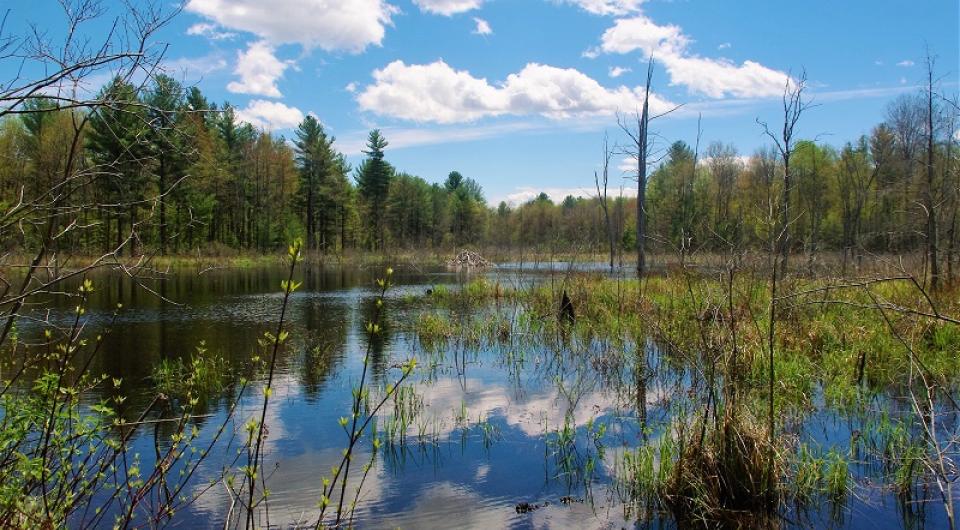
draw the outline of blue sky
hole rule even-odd
[[[614,141],[622,141],[613,112],[631,111],[639,104],[645,64],[651,52],[656,59],[653,108],[684,107],[654,125],[665,141],[695,141],[698,115],[702,113],[703,144],[716,140],[731,142],[746,156],[765,143],[756,119],[775,121],[785,77],[806,69],[812,98],[820,104],[805,116],[799,133],[837,145],[869,131],[882,118],[885,105],[900,92],[912,90],[922,81],[925,45],[935,54],[944,90],[954,94],[960,69],[960,8],[955,0],[904,1],[634,0],[187,0],[182,13],[156,37],[169,44],[167,68],[174,75],[199,86],[214,102],[231,101],[251,123],[290,137],[296,122],[308,113],[315,114],[338,139],[338,146],[356,161],[367,130],[379,126],[392,144],[387,157],[398,169],[438,182],[454,169],[481,182],[490,201],[526,199],[543,188],[558,198],[569,192],[589,193],[605,129]],[[58,8],[52,0],[12,0],[7,32],[20,32],[31,21],[55,34],[63,29],[43,17]]]

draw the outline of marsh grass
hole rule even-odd
[[[171,359],[163,359],[153,368],[151,377],[157,390],[170,397],[180,400],[188,400],[194,397],[203,402],[222,392],[227,388],[230,377],[230,369],[228,363],[222,356],[210,354],[202,341],[192,356],[186,359],[179,357]]]
[[[761,527],[772,526],[768,508],[770,502],[777,503],[780,498],[769,498],[768,491],[780,492],[779,484],[771,485],[771,481],[777,481],[782,471],[782,460],[778,452],[773,468],[774,476],[768,476],[767,446],[767,433],[754,421],[746,420],[740,415],[727,414],[723,417],[721,426],[715,430],[711,429],[703,439],[687,439],[682,441],[683,448],[672,468],[672,473],[664,484],[663,495],[667,505],[680,524],[701,525],[716,523],[729,527]]]
[[[459,290],[433,291],[426,307],[446,309],[447,313],[421,315],[414,331],[431,349],[442,350],[445,344],[503,345],[503,364],[522,366],[528,352],[541,352],[559,364],[584,363],[606,387],[614,387],[627,399],[659,383],[662,407],[669,407],[660,427],[648,425],[645,398],[632,400],[643,432],[663,432],[653,444],[625,450],[612,467],[614,487],[630,513],[641,520],[666,511],[684,525],[752,527],[777,526],[777,513],[789,500],[798,507],[815,507],[820,500],[828,501],[831,515],[840,518],[857,490],[869,488],[893,489],[904,504],[916,502],[932,479],[938,445],[925,440],[925,430],[905,395],[944,407],[943,392],[956,394],[960,379],[960,327],[948,315],[960,314],[960,289],[941,291],[934,300],[907,277],[861,280],[789,277],[783,280],[773,314],[767,281],[756,274],[714,275],[684,270],[637,280],[583,273],[525,285],[488,279],[473,280]],[[548,432],[546,460],[564,478],[588,468],[585,450],[591,442],[576,427],[565,423]],[[841,432],[824,445],[810,443],[804,430],[813,417],[843,419],[850,434],[846,440]],[[772,359],[775,437],[761,421],[770,403],[767,327],[772,316],[778,319]],[[577,314],[574,323],[557,318],[560,293],[567,292]],[[656,344],[656,370],[648,357],[630,353],[649,341]],[[919,385],[917,370],[936,387]],[[679,374],[670,385],[663,379],[668,371]]]

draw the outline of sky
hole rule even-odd
[[[186,0],[180,12],[155,38],[166,45],[164,69],[187,84],[198,86],[213,102],[231,102],[243,120],[290,139],[303,116],[314,114],[337,139],[335,146],[357,164],[368,130],[379,127],[388,140],[387,159],[398,169],[440,183],[452,169],[480,182],[490,203],[521,202],[544,190],[557,201],[568,194],[589,196],[602,155],[603,137],[608,133],[611,144],[627,141],[617,125],[616,112],[633,113],[642,103],[647,61],[654,56],[652,111],[657,113],[674,110],[651,125],[660,143],[696,142],[699,122],[701,147],[715,141],[732,142],[744,156],[767,143],[757,121],[782,122],[781,98],[786,81],[806,72],[813,107],[802,117],[798,135],[838,146],[867,132],[883,118],[885,107],[900,93],[916,90],[923,81],[926,49],[936,57],[936,70],[942,91],[956,94],[960,69],[960,4],[955,0],[805,0],[797,2],[749,0]],[[23,32],[34,24],[56,39],[66,31],[49,16],[60,8],[54,0],[14,0],[6,2],[8,35]],[[620,156],[615,158],[612,185],[630,187]],[[0,75],[9,75],[10,61],[0,62]],[[103,32],[110,16],[93,27]]]

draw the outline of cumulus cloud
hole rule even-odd
[[[596,15],[615,16],[621,16],[633,13],[638,12],[644,0],[560,0],[564,3],[574,5],[588,12]]]
[[[309,49],[318,47],[328,51],[344,51],[358,54],[371,45],[380,45],[385,34],[385,27],[391,24],[391,17],[399,11],[384,0],[189,0],[186,6],[187,10],[205,17],[228,29],[252,33],[273,44],[296,43]]]
[[[656,53],[668,53],[677,54],[684,50],[689,43],[689,39],[684,35],[681,28],[675,25],[659,25],[643,15],[630,18],[618,19],[611,28],[607,29],[602,36],[600,48],[603,52],[625,54],[641,49],[646,55]]]
[[[756,62],[748,60],[739,65],[723,59],[713,59],[698,57],[671,56],[665,55],[662,61],[668,72],[672,85],[682,85],[693,91],[714,98],[721,98],[727,95],[746,98],[755,97],[768,97],[781,95],[789,77],[785,73],[768,68]]]
[[[910,60],[904,60],[897,63],[896,64],[897,66],[902,67],[911,67],[915,65],[914,61]]]
[[[408,65],[401,61],[395,61],[373,73],[374,83],[367,87],[356,97],[361,109],[385,116],[420,122],[449,123],[467,122],[490,116],[513,115],[538,115],[556,119],[568,117],[611,114],[616,111],[634,109],[642,103],[643,89],[626,87],[606,88],[590,77],[574,69],[565,69],[534,63],[527,64],[520,72],[509,75],[505,81],[495,85],[464,70],[455,70],[441,60],[432,63]],[[651,108],[655,113],[668,109],[673,104],[655,95],[651,95]]]
[[[481,7],[483,0],[413,0],[414,4],[418,6],[421,11],[439,15],[450,16],[455,14],[467,12]]]
[[[251,44],[246,51],[238,52],[237,66],[233,72],[240,77],[240,81],[232,81],[226,86],[230,92],[253,95],[258,95],[277,98],[282,96],[276,84],[277,80],[281,77],[286,69],[290,66],[289,62],[282,61],[276,58],[274,48],[268,43],[264,41],[259,41]]]
[[[287,129],[295,127],[304,119],[304,115],[297,107],[291,107],[279,102],[263,100],[252,100],[245,108],[236,110],[237,118],[252,125],[257,128],[269,131],[280,129]]]
[[[619,67],[611,67],[608,72],[609,76],[612,78],[617,78],[624,74],[632,71],[632,68]]]
[[[474,17],[473,21],[474,20],[476,27],[473,33],[479,35],[489,35],[493,33],[492,28],[486,20],[479,18]]]
[[[729,60],[702,57],[689,52],[690,38],[685,35],[680,27],[670,24],[661,26],[643,15],[619,19],[602,35],[600,47],[587,51],[595,55],[601,52],[623,54],[641,50],[647,56],[654,56],[667,69],[671,85],[682,85],[692,92],[715,98],[730,96],[746,98],[775,96],[781,94],[788,79],[787,73],[769,68],[757,62],[748,60],[738,65]]]

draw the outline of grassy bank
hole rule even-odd
[[[167,254],[99,254],[62,252],[49,254],[38,266],[52,271],[65,272],[82,270],[90,266],[115,267],[121,266],[129,270],[148,269],[164,271],[173,270],[203,273],[220,269],[239,269],[283,266],[283,257],[274,251],[239,251],[223,247],[213,247],[199,251]],[[872,254],[860,260],[846,259],[838,252],[821,252],[814,255],[799,253],[790,258],[792,273],[799,277],[816,278],[847,276],[901,276],[906,269],[921,277],[924,263],[922,254]],[[416,249],[398,248],[384,251],[370,251],[349,249],[345,252],[304,251],[304,262],[313,266],[342,267],[395,267],[398,271],[442,267],[462,249]],[[557,251],[543,247],[528,248],[470,247],[495,265],[562,271],[588,265],[594,270],[607,270],[609,255],[603,252],[576,250]],[[696,270],[702,273],[722,274],[730,261],[730,255],[722,253],[698,252],[692,255],[681,256],[674,253],[647,253],[647,270],[656,275],[672,274],[682,270]],[[14,250],[0,257],[0,270],[11,272],[29,267],[34,256]],[[768,265],[768,255],[762,252],[746,252],[736,256],[741,270],[764,270]],[[614,270],[629,276],[635,270],[636,256],[630,252],[614,257]]]

